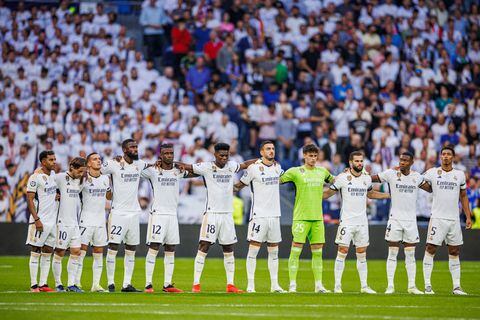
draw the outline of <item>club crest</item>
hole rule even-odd
[[[347,178],[348,181],[352,181],[352,176],[350,175],[348,175]]]
[[[401,172],[397,172],[397,181],[401,181]]]
[[[47,181],[47,178],[44,174],[42,177],[45,182]]]
[[[304,174],[305,173],[305,169],[304,168],[300,168],[299,170],[301,174]]]

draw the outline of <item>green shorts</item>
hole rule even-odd
[[[306,239],[308,238],[310,244],[325,244],[325,231],[324,224],[323,220],[294,220],[293,223],[292,228],[293,242],[302,243],[306,243]]]

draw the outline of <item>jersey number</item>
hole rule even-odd
[[[152,233],[155,234],[159,235],[160,234],[161,226],[162,225],[152,225]]]
[[[214,234],[215,234],[215,225],[207,224],[207,233]]]
[[[80,227],[81,231],[81,235],[83,236],[86,230],[86,227]]]
[[[112,225],[112,227],[111,234],[114,235],[121,235],[122,228],[123,227],[119,226]]]
[[[433,227],[432,226],[430,235],[432,236],[436,234],[436,227]]]
[[[294,231],[298,233],[303,233],[304,231],[304,225],[301,223],[296,223],[294,229],[295,229]]]
[[[62,240],[66,240],[67,238],[67,232],[65,231],[59,231],[59,239]]]
[[[389,224],[386,229],[388,233],[389,232],[391,231],[391,224]]]
[[[252,229],[252,231],[256,231],[254,232],[259,233],[260,229],[260,225],[256,225],[254,222]]]
[[[42,231],[40,231],[36,230],[35,233],[35,238],[40,238],[42,233]]]
[[[346,233],[346,227],[342,227],[340,231],[340,235],[345,235]]]

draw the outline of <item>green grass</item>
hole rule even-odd
[[[253,318],[272,319],[285,318],[308,319],[453,319],[480,319],[480,262],[462,262],[462,286],[470,295],[465,297],[451,296],[451,280],[447,262],[436,262],[432,279],[433,287],[437,294],[433,296],[414,296],[406,294],[406,274],[403,262],[399,260],[396,277],[396,289],[398,293],[392,296],[359,294],[359,282],[354,259],[349,259],[343,277],[344,295],[319,295],[313,293],[313,279],[309,261],[301,261],[297,294],[268,294],[270,284],[266,260],[259,260],[257,264],[256,284],[257,294],[232,295],[223,293],[225,289],[225,275],[222,259],[207,259],[202,279],[203,294],[164,294],[159,291],[163,282],[163,260],[158,258],[154,281],[158,294],[88,293],[82,294],[68,293],[32,294],[27,291],[29,286],[28,257],[0,257],[0,313],[3,320],[32,318],[32,313],[40,319],[139,319],[167,317],[206,319],[221,318]],[[193,259],[176,259],[174,280],[180,289],[190,290],[193,276]],[[382,293],[386,286],[385,261],[368,261],[370,287]],[[144,259],[137,258],[133,284],[138,288],[144,288]],[[246,285],[245,259],[236,259],[236,284],[244,289]],[[324,283],[327,288],[333,289],[333,261],[329,260],[324,262]],[[91,258],[86,258],[84,267],[83,288],[91,288]],[[286,289],[288,285],[287,260],[281,260],[279,275],[281,285]],[[121,285],[123,274],[123,259],[118,259],[116,277],[117,287]],[[422,288],[423,279],[420,260],[417,266],[417,287]],[[66,259],[64,259],[63,278],[66,283]],[[49,284],[53,287],[53,280],[50,274]],[[104,270],[102,284],[106,283]]]

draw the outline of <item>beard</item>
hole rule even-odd
[[[358,168],[359,167],[352,166],[352,168],[355,172],[359,173],[362,172],[363,168],[363,166]]]
[[[139,158],[138,153],[134,154],[135,153],[126,153],[127,156],[133,160],[138,160]]]

